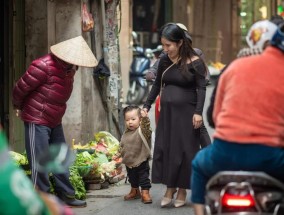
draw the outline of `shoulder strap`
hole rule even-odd
[[[141,130],[141,127],[139,127],[138,130],[140,137],[141,137],[144,144],[148,151],[151,153],[151,150],[146,139],[143,134]]]
[[[161,90],[162,88],[162,82],[164,74],[176,63],[172,63],[169,67],[166,68],[161,77]]]
[[[160,97],[161,97],[163,86],[162,82],[163,84],[163,78],[164,74],[176,63],[172,63],[169,67],[166,68],[161,77],[160,94],[159,92]],[[160,111],[161,107],[159,102],[158,110]]]

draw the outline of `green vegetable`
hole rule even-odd
[[[17,166],[23,165],[27,165],[28,164],[28,160],[26,156],[19,153],[13,151],[9,151],[10,154],[12,158],[15,162]]]
[[[72,166],[69,168],[70,172],[70,176],[69,178],[71,183],[75,190],[75,197],[78,199],[82,199],[80,200],[86,199],[86,192],[85,185],[83,181],[81,176],[79,175],[78,170],[76,166]]]
[[[80,176],[84,177],[89,174],[89,173],[93,167],[94,166],[76,166],[79,174],[80,174]]]
[[[95,155],[96,157],[94,159],[95,163],[98,163],[100,165],[103,163],[108,163],[109,161],[106,155],[102,153],[96,153]]]
[[[93,164],[94,162],[94,158],[89,152],[85,151],[81,153],[77,153],[76,155],[76,159],[74,163],[75,166],[89,166]]]
[[[112,160],[112,157],[118,152],[119,146],[120,145],[113,145],[109,147],[108,152],[108,156],[109,160]]]

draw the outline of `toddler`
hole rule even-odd
[[[124,200],[130,200],[137,199],[142,197],[142,201],[145,205],[153,202],[149,193],[149,189],[151,188],[151,183],[149,177],[149,160],[151,156],[151,136],[152,132],[150,126],[150,121],[148,117],[146,112],[142,110],[137,106],[130,105],[130,106],[125,107],[123,111],[126,128],[121,138],[119,152],[115,155],[114,160],[121,156],[122,158],[122,163],[125,164],[131,188],[130,193],[124,196]],[[139,188],[139,187],[141,187],[141,193]]]

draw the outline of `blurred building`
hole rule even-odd
[[[268,19],[274,14],[283,15],[284,0],[75,0],[3,0],[0,4],[1,13],[0,18],[1,28],[0,41],[1,45],[0,54],[0,121],[8,135],[12,146],[19,149],[24,149],[23,124],[15,115],[11,102],[11,93],[15,82],[24,72],[33,59],[37,58],[49,52],[50,45],[80,35],[84,37],[99,60],[104,57],[111,71],[111,77],[104,79],[93,79],[92,69],[80,68],[75,77],[74,90],[68,104],[68,108],[63,123],[68,143],[73,137],[77,141],[85,142],[91,138],[94,132],[106,129],[118,137],[121,131],[121,98],[127,94],[129,70],[132,58],[132,39],[131,34],[132,30],[137,32],[140,44],[145,48],[155,48],[159,43],[159,37],[158,32],[162,25],[168,22],[179,22],[185,24],[193,38],[194,47],[202,49],[206,56],[207,61],[219,61],[226,64],[235,58],[236,54],[241,47],[245,45],[244,38],[250,26],[256,21],[263,19]],[[82,3],[87,3],[88,9],[93,15],[95,23],[94,29],[90,32],[82,32]]]
[[[221,61],[226,64],[233,59],[240,48],[245,45],[245,36],[250,26],[256,21],[263,19],[270,19],[273,14],[283,14],[283,10],[284,0],[180,0],[176,1],[172,0],[129,0],[130,10],[132,10],[132,29],[138,33],[142,47],[153,48],[160,42],[156,31],[164,24],[168,22],[180,22],[186,25],[193,38],[193,42],[194,46],[202,49],[206,55],[207,61]]]
[[[235,58],[237,53],[242,47],[246,46],[245,37],[251,25],[255,22],[262,19],[270,19],[272,15],[278,14],[284,16],[283,8],[284,6],[284,0],[121,0],[122,5],[121,10],[122,15],[121,20],[120,46],[122,82],[123,88],[123,97],[125,98],[129,85],[128,80],[129,69],[132,58],[131,51],[132,38],[131,35],[132,30],[136,31],[141,46],[145,48],[154,48],[160,43],[158,32],[162,25],[168,22],[179,22],[185,24],[193,38],[193,46],[201,49],[205,54],[207,62],[221,62],[226,64]]]

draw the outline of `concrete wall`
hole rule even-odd
[[[224,63],[228,63],[233,57],[234,50],[232,48],[232,40],[233,42],[232,33],[233,23],[238,20],[232,20],[233,15],[232,4],[235,0],[191,0],[190,3],[191,8],[190,12],[191,24],[190,28],[193,38],[193,42],[194,46],[200,48],[205,54],[207,61],[221,61]]]
[[[126,101],[126,97],[129,86],[129,72],[130,66],[132,59],[132,51],[130,48],[130,43],[132,39],[131,37],[132,25],[132,0],[121,0],[121,30],[119,35],[120,53],[121,72],[122,80],[122,96],[124,99],[124,101]]]
[[[216,27],[217,33],[222,31],[222,39],[221,54],[221,58],[220,60],[225,63],[229,63],[230,61],[236,57],[233,50],[232,43],[233,38],[232,37],[233,28],[232,25],[233,24],[232,17],[233,10],[232,9],[232,2],[227,0],[217,0],[216,3],[215,10],[216,8]],[[233,20],[236,21],[238,20]]]
[[[47,37],[47,28],[48,30],[47,23],[47,0],[26,0],[25,3],[25,15],[26,13],[25,19],[26,31],[25,29],[26,35],[25,34],[26,54],[26,67],[28,67],[31,62],[35,59],[44,55],[49,51],[49,48],[47,42],[48,38]]]
[[[62,41],[81,35],[81,1],[74,1],[58,0],[51,3],[55,4],[54,8],[55,18],[54,28],[55,32],[55,44]],[[76,73],[74,81],[73,91],[70,98],[67,103],[67,109],[65,114],[63,118],[63,124],[67,143],[71,143],[72,137],[78,141],[82,140],[82,105],[82,100],[84,96],[90,96],[88,95],[83,95],[82,88],[82,78],[88,69],[80,68]],[[48,29],[48,31],[52,31],[52,29]]]
[[[105,108],[107,112],[108,131],[118,138],[120,138],[121,130],[121,115],[119,114],[121,109],[121,104],[120,100],[121,96],[121,77],[119,57],[118,31],[118,19],[117,6],[119,2],[118,0],[109,1],[106,4],[104,0],[100,0],[100,7],[102,12],[101,17],[102,17],[100,25],[101,27],[102,40],[103,50],[103,56],[106,64],[109,68],[111,72],[110,77],[106,78],[102,80],[97,80],[103,87],[103,99],[106,104]]]
[[[188,21],[189,14],[188,7],[189,3],[188,0],[180,0],[178,1],[174,1],[173,4],[173,18],[174,22],[181,23],[188,27],[189,25]]]

